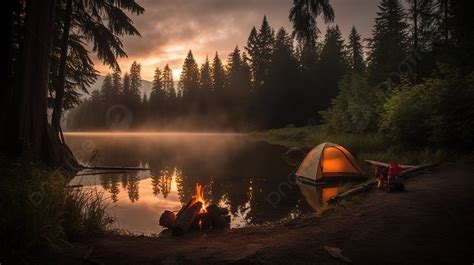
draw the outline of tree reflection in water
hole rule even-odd
[[[164,204],[168,201],[177,200],[183,204],[193,196],[196,182],[204,184],[204,196],[208,201],[228,207],[233,216],[241,223],[263,223],[297,215],[310,210],[296,185],[284,186],[282,198],[276,208],[265,200],[268,194],[279,191],[282,183],[288,183],[287,175],[294,169],[282,160],[281,156],[287,149],[283,147],[254,141],[244,136],[228,135],[156,135],[148,136],[113,135],[109,137],[97,136],[67,136],[68,143],[73,151],[77,151],[85,139],[92,141],[100,154],[99,158],[92,162],[97,165],[116,165],[134,167],[144,166],[149,167],[150,171],[134,172],[122,174],[99,175],[100,184],[104,190],[110,193],[111,200],[119,205],[123,199],[135,203],[142,199],[150,200],[146,197],[147,189],[152,197]],[[128,197],[119,196],[125,189]],[[143,191],[145,197],[140,196]]]

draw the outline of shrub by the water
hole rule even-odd
[[[374,131],[377,127],[377,121],[379,117],[379,113],[383,100],[383,92],[370,86],[366,74],[361,74],[349,73],[339,83],[339,93],[337,97],[333,99],[331,107],[326,111],[322,111],[321,114],[325,127],[332,131],[360,133],[370,131]]]
[[[101,193],[91,190],[86,191],[80,189],[67,187],[68,179],[59,172],[48,169],[38,164],[23,161],[14,163],[2,159],[0,167],[1,172],[0,187],[0,210],[2,214],[0,220],[1,259],[21,260],[29,253],[44,249],[59,249],[68,245],[69,241],[79,239],[106,230],[112,220],[106,213],[104,200]]]
[[[440,78],[431,78],[418,85],[403,85],[394,92],[386,101],[380,122],[380,131],[394,142],[433,148],[439,148],[471,150],[474,145],[474,73],[462,77],[454,71],[443,71]]]

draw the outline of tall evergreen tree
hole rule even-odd
[[[175,117],[178,107],[178,96],[175,88],[174,83],[172,72],[172,71],[168,64],[164,67],[164,68],[162,76],[163,81],[163,88],[165,92],[165,97],[166,99],[164,107],[164,113],[166,113],[167,119],[171,119],[171,118]]]
[[[389,75],[393,72],[399,72],[398,67],[407,55],[408,47],[408,42],[407,33],[408,25],[405,21],[405,11],[399,0],[382,0],[379,7],[375,21],[375,25],[372,32],[372,36],[369,40],[369,58],[368,56],[370,80],[372,84],[376,84],[385,81],[389,78],[391,82],[397,83],[400,81],[397,76]]]
[[[134,61],[131,66],[130,71],[130,85],[128,93],[130,94],[126,95],[125,95],[131,105],[130,106],[130,107],[135,108],[140,104],[141,100],[141,65]]]
[[[152,119],[157,121],[158,117],[163,117],[165,114],[165,104],[167,99],[166,97],[166,93],[164,88],[162,72],[160,71],[159,67],[157,67],[154,74],[153,83],[150,94],[149,103],[151,112],[153,116]]]
[[[226,84],[226,75],[224,67],[221,60],[216,52],[212,65],[212,86],[213,96],[211,99],[212,105],[214,109],[215,115],[220,114],[221,109],[224,107],[223,98],[224,93]]]
[[[356,73],[362,73],[365,69],[365,64],[363,54],[363,46],[361,42],[361,37],[354,26],[353,26],[350,33],[347,48],[350,68]]]
[[[274,41],[274,30],[270,26],[267,20],[266,16],[264,16],[261,27],[258,32],[253,28],[250,35],[247,43],[246,50],[250,56],[251,64],[253,75],[254,80],[255,88],[259,88],[264,84],[267,70],[269,66],[273,49]]]
[[[106,101],[112,104],[117,104],[121,95],[123,94],[123,86],[122,82],[121,73],[117,68],[113,73],[112,78],[112,90],[110,94],[106,96]]]
[[[316,43],[317,37],[320,32],[317,26],[316,20],[318,16],[322,13],[325,23],[332,22],[334,19],[334,12],[328,0],[293,0],[293,5],[290,11],[289,19],[293,24],[293,36],[300,42],[306,45],[314,46]]]
[[[181,74],[179,83],[179,87],[182,92],[183,107],[187,108],[191,111],[195,111],[197,107],[196,102],[197,95],[199,88],[199,68],[190,49],[184,62]]]
[[[124,104],[124,103],[126,104],[129,99],[127,97],[131,94],[130,89],[130,76],[128,72],[126,72],[123,77],[123,81],[122,94],[120,101],[120,103]]]
[[[324,110],[328,108],[332,99],[338,94],[338,84],[347,70],[348,68],[344,46],[344,40],[343,40],[338,26],[336,25],[327,29],[324,43],[321,52],[319,66],[319,75],[321,86],[319,89],[319,95],[317,105],[319,110]]]
[[[174,86],[174,82],[173,78],[172,71],[168,64],[164,67],[162,80],[163,84],[163,88],[166,94],[167,99],[171,101],[173,101],[175,100],[177,96],[176,91]]]
[[[199,74],[200,79],[199,83],[200,89],[199,87],[200,95],[200,107],[199,107],[202,114],[207,113],[209,109],[211,103],[210,100],[212,96],[212,69],[208,58],[206,55],[206,59],[204,64],[202,64],[200,71],[200,76]]]
[[[112,75],[108,74],[109,75],[106,75],[104,79],[100,90],[101,94],[101,98],[103,102],[108,101],[112,98],[113,98],[114,92],[114,87]]]
[[[225,70],[221,60],[219,57],[217,51],[213,60],[212,69],[212,74],[213,92],[216,93],[220,93],[224,90],[225,84]]]
[[[294,52],[292,37],[281,27],[277,33],[273,52],[271,60],[272,62],[268,71],[268,82],[263,86],[258,98],[260,108],[260,112],[263,116],[262,119],[265,127],[282,127],[288,124],[299,124],[302,118],[300,109],[302,98],[301,86],[298,84],[299,76],[298,62]]]

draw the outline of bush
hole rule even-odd
[[[58,171],[52,171],[38,164],[26,162],[13,163],[9,161],[0,159],[0,210],[2,214],[0,220],[0,233],[1,255],[2,259],[22,259],[33,250],[44,249],[59,249],[68,244],[68,241],[91,235],[106,229],[111,222],[105,211],[106,206],[100,193],[93,191],[83,191],[78,188],[67,188],[68,180]]]
[[[326,111],[320,112],[326,128],[332,131],[362,133],[360,132],[374,131],[377,127],[377,122],[379,109],[382,104],[382,92],[369,86],[366,75],[348,74],[340,81],[339,85],[340,91],[337,97],[333,100],[330,108]]]
[[[471,150],[474,145],[474,73],[463,77],[452,71],[444,71],[442,77],[429,79],[419,85],[403,85],[393,92],[384,105],[383,112],[380,122],[380,129],[382,133],[392,140],[400,143],[435,148],[441,148]]]

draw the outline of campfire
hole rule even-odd
[[[227,228],[230,224],[230,216],[227,208],[221,208],[215,204],[207,205],[207,204],[204,198],[203,187],[197,182],[195,189],[195,194],[186,204],[185,203],[175,216],[174,212],[166,210],[160,217],[159,224],[164,227],[171,229],[174,235],[180,235],[186,233],[191,230],[205,230],[219,228]]]

